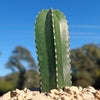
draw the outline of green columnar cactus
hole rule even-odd
[[[70,57],[69,38],[69,34],[67,22],[65,16],[60,11],[51,9],[49,10],[42,10],[37,17],[35,27],[35,34],[36,48],[38,60],[39,67],[40,81],[40,88],[42,92],[48,92],[50,90],[55,88],[56,89],[64,88],[66,86],[70,86],[71,84],[71,80],[70,61]]]

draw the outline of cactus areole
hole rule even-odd
[[[63,13],[57,10],[53,10],[52,8],[49,10],[43,10],[38,14],[35,25],[35,37],[36,47],[38,62],[39,69],[40,81],[40,90],[43,92],[47,92],[52,89],[61,89],[65,87],[66,86],[71,86],[71,77],[70,58],[69,37],[69,33],[68,28],[67,21]]]

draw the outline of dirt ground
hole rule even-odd
[[[90,86],[86,88],[82,88],[80,85],[79,87],[73,86],[69,87],[67,86],[63,89],[65,90],[59,89],[60,90],[52,89],[50,92],[46,93],[41,93],[38,91],[32,91],[26,88],[23,90],[15,89],[17,90],[11,91],[10,91],[2,96],[2,98],[0,98],[0,100],[100,100],[100,90],[97,90]]]

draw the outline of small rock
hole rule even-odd
[[[81,92],[83,88],[80,86],[78,87],[80,88],[78,88],[80,92]]]
[[[95,100],[95,98],[93,94],[94,93],[89,92],[85,92],[81,95],[83,95],[83,99],[86,100]]]
[[[96,92],[95,88],[94,88],[90,86],[88,88],[89,92],[95,93]]]
[[[50,89],[50,93],[54,93],[54,94],[58,92],[56,89],[52,89],[51,91]]]
[[[2,100],[6,100],[9,99],[7,100],[11,99],[11,92],[7,92],[7,93],[3,95]]]
[[[71,100],[71,98],[66,96],[64,96],[60,98],[62,99],[60,100]]]
[[[100,90],[98,91],[97,89],[96,92],[94,95],[96,99],[96,100],[100,100]]]

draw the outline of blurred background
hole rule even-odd
[[[36,54],[35,42],[34,37],[34,29],[36,17],[41,10],[44,9],[51,9],[49,8],[57,9],[63,12],[68,22],[69,28],[70,41],[71,59],[72,81],[72,85],[86,87],[90,85],[95,87],[96,89],[100,89],[100,12],[100,1],[98,0],[0,0],[0,95],[2,95],[6,92],[10,90],[13,90],[17,88],[22,89],[26,87],[30,89],[40,88],[39,87],[39,83],[38,66]]]

